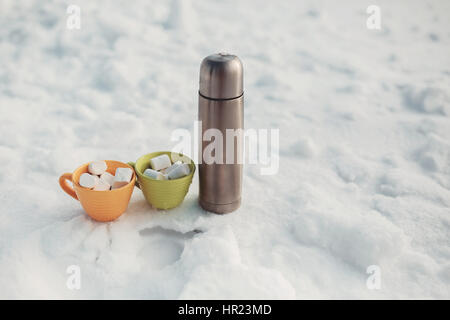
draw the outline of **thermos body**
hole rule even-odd
[[[199,95],[199,118],[202,122],[202,136],[207,129],[215,128],[221,131],[223,138],[223,157],[222,164],[213,163],[209,164],[204,163],[199,164],[200,202],[201,206],[206,210],[218,213],[227,213],[235,210],[240,206],[242,185],[242,164],[237,163],[238,148],[241,144],[234,140],[234,164],[226,164],[226,146],[227,142],[226,129],[243,129],[243,96],[236,99],[219,101],[207,99]],[[202,154],[206,147],[212,141],[202,141]]]
[[[236,210],[241,205],[241,198],[243,171],[242,159],[243,155],[244,102],[243,83],[243,71],[242,64],[236,56],[225,54],[217,54],[206,57],[203,61],[200,70],[200,81],[198,119],[201,123],[201,141],[199,171],[199,202],[204,209],[215,213],[227,213]],[[214,142],[215,137],[209,141],[204,139],[205,132],[211,128],[220,131],[222,142],[215,145],[223,148],[219,159],[216,149],[215,156],[216,162],[206,161],[204,152],[208,145]],[[227,155],[227,145],[232,147],[233,157]]]

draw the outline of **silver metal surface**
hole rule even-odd
[[[200,76],[199,91],[202,96],[213,99],[231,99],[239,97],[243,94],[243,69],[241,61],[237,56],[223,53],[209,55],[202,61],[200,69]]]
[[[230,55],[223,56],[219,55],[212,55],[203,60],[200,72],[200,84],[198,118],[202,123],[201,134],[203,138],[205,130],[214,128],[220,130],[223,138],[222,163],[207,164],[203,158],[204,150],[212,141],[202,141],[200,149],[202,160],[199,166],[199,203],[205,210],[217,213],[227,213],[236,210],[241,205],[241,200],[243,164],[236,159],[238,154],[243,154],[243,135],[228,142],[226,129],[243,129],[244,125],[243,109],[244,105],[243,86],[243,75],[242,64],[236,56]],[[234,163],[227,163],[226,150],[227,142],[234,144]],[[206,74],[207,80],[203,79]]]

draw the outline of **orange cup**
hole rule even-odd
[[[68,194],[77,200],[79,200],[82,206],[88,215],[95,220],[105,222],[115,220],[126,210],[135,185],[136,177],[133,168],[127,164],[118,161],[108,160],[104,160],[107,164],[107,171],[113,175],[115,174],[116,168],[122,167],[126,168],[130,168],[133,172],[132,180],[127,185],[117,189],[106,191],[96,191],[79,186],[79,179],[81,174],[88,172],[88,163],[81,166],[72,173],[66,173],[60,176],[59,181],[61,188]],[[67,180],[71,181],[73,185],[73,189],[67,182]]]

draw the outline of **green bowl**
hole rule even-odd
[[[133,167],[137,175],[136,186],[142,191],[147,202],[157,209],[169,209],[179,206],[184,199],[189,189],[196,168],[192,159],[180,153],[176,153],[168,151],[163,151],[159,152],[154,152],[142,156],[135,162],[127,163]],[[190,174],[184,177],[172,180],[155,180],[143,175],[144,170],[150,167],[150,159],[163,154],[167,154],[173,163],[176,161],[181,160],[189,165],[191,170]]]

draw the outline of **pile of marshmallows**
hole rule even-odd
[[[143,174],[148,177],[157,180],[171,180],[180,178],[189,175],[190,171],[189,165],[181,161],[177,161],[172,164],[171,160],[167,154],[164,154],[150,159],[150,164],[151,168],[146,169]]]
[[[105,170],[107,170],[107,165],[105,161],[94,161],[88,164],[88,173],[81,174],[79,181],[80,186],[97,191],[106,191],[120,188],[128,184],[132,180],[133,170],[129,168],[117,168],[114,176]],[[171,180],[180,178],[189,175],[190,171],[189,165],[179,161],[172,163],[168,155],[164,154],[150,159],[150,164],[151,168],[146,169],[143,174],[148,177],[157,180]]]
[[[88,166],[88,173],[81,174],[79,181],[80,186],[97,191],[106,191],[120,188],[128,184],[132,179],[133,174],[133,170],[129,168],[117,168],[114,176],[105,170],[107,170],[107,165],[105,161],[92,161]]]

